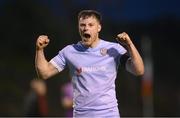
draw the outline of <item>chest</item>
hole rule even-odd
[[[78,69],[78,71],[95,72],[104,72],[110,70],[115,70],[118,64],[117,59],[117,57],[116,56],[112,56],[110,55],[106,52],[104,52],[100,50],[101,51],[87,52],[75,52],[75,51],[70,54],[67,58],[68,65],[73,72],[73,70],[77,71]]]

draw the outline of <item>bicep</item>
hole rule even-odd
[[[48,65],[48,77],[51,77],[57,74],[58,72],[59,74],[59,71],[53,64],[49,62]]]
[[[133,73],[132,66],[131,58],[130,58],[126,61],[125,66],[126,70],[131,73]]]

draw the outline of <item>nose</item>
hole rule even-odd
[[[86,31],[89,29],[87,25],[85,26],[84,26],[83,30]]]

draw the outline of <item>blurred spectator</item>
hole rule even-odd
[[[45,82],[43,80],[39,79],[33,79],[30,83],[30,92],[26,98],[25,101],[25,116],[48,116],[48,105],[46,96],[47,92],[47,88]]]
[[[73,83],[70,82],[66,83],[62,86],[60,87],[60,91],[62,95],[60,101],[62,105],[63,109],[64,107],[65,113],[65,117],[73,117],[73,89],[72,84]]]

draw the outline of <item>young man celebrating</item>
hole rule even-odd
[[[91,10],[84,10],[79,13],[78,19],[79,27],[79,33],[81,37],[81,41],[76,44],[69,45],[64,48],[60,50],[58,54],[48,62],[44,55],[44,49],[49,43],[48,36],[42,35],[38,37],[36,44],[36,51],[35,64],[37,72],[40,78],[46,79],[62,71],[65,68],[69,66],[71,78],[72,76],[73,92],[74,97],[73,100],[73,106],[74,110],[73,115],[75,117],[120,117],[118,107],[115,90],[115,81],[117,74],[118,66],[125,66],[126,70],[138,76],[144,74],[144,65],[141,57],[127,33],[124,32],[117,35],[117,40],[127,47],[125,48],[118,43],[110,42],[103,40],[99,38],[99,33],[101,30],[101,15],[97,11]]]

